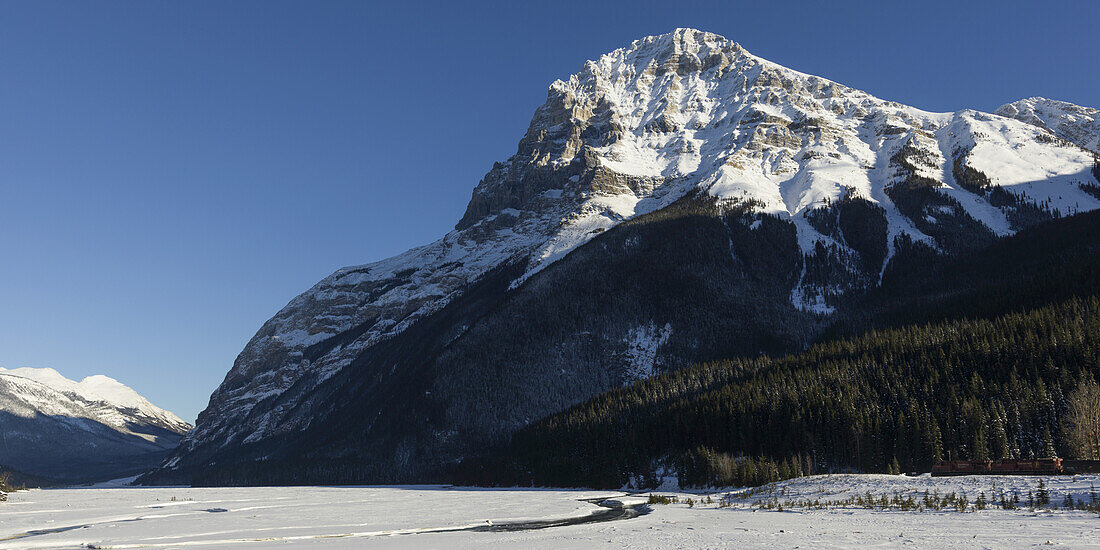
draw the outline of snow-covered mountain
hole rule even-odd
[[[1038,97],[1032,97],[1004,105],[995,110],[995,114],[1020,120],[1051,131],[1057,137],[1071,142],[1083,148],[1100,153],[1100,109],[1079,106],[1071,103]]]
[[[374,471],[400,471],[393,479],[415,477],[420,463],[445,461],[547,413],[632,379],[725,354],[796,349],[851,297],[877,284],[899,258],[917,249],[960,255],[1040,221],[1100,207],[1095,167],[1095,110],[1044,100],[1025,100],[991,114],[970,110],[938,114],[899,104],[761,59],[720,35],[679,28],[671,33],[642,39],[585,64],[579,73],[551,85],[515,155],[493,167],[476,187],[462,220],[441,240],[380,262],[341,269],[298,297],[264,325],[244,349],[164,472],[287,455],[280,444],[305,432],[329,438],[355,438],[359,457],[392,461]],[[691,317],[679,308],[702,310],[722,304],[721,314]],[[541,311],[559,313],[550,321],[534,318]],[[333,456],[351,446],[333,442]],[[413,414],[417,429],[401,425]]]
[[[191,426],[172,413],[156,407],[128,386],[103,375],[90,376],[78,382],[68,379],[52,368],[0,368],[0,463],[23,472],[57,480],[85,480],[133,475],[157,464],[169,450],[173,449]]]

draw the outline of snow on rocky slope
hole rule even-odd
[[[196,447],[260,441],[275,435],[303,429],[310,420],[286,421],[309,390],[340,371],[368,347],[392,337],[443,308],[489,271],[508,264],[521,267],[510,288],[518,288],[530,277],[608,229],[698,192],[792,222],[805,257],[811,258],[825,246],[858,256],[842,232],[821,232],[812,214],[843,200],[863,199],[882,209],[886,220],[885,255],[872,257],[880,274],[892,257],[899,236],[954,253],[943,226],[963,218],[990,235],[1007,235],[1027,225],[1018,210],[1029,204],[1044,217],[1098,209],[1100,201],[1083,187],[1096,184],[1092,154],[1077,145],[1089,146],[1096,111],[1065,104],[1024,100],[1033,116],[999,111],[1014,118],[970,110],[938,114],[888,101],[823,78],[797,72],[752,55],[736,43],[714,34],[681,28],[668,34],[645,38],[590,62],[567,80],[554,82],[513,157],[495,165],[478,185],[457,228],[436,242],[379,262],[339,270],[293,300],[263,326],[243,350],[168,468]],[[801,281],[790,291],[791,301],[801,310],[827,314],[832,311],[819,289]],[[939,201],[904,209],[894,204],[898,188],[921,181]],[[984,175],[989,184],[972,182]]]
[[[51,368],[0,368],[0,463],[24,472],[56,479],[91,479],[112,473],[112,461],[117,460],[120,473],[138,473],[134,460],[150,467],[178,442],[191,426],[172,413],[155,406],[132,389],[109,377],[98,375],[88,377],[79,382],[68,379]]]
[[[1079,106],[1071,103],[1038,97],[1032,97],[1004,105],[995,110],[995,114],[1020,120],[1051,131],[1057,137],[1071,142],[1083,148],[1100,154],[1100,109]]]

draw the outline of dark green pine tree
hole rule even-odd
[[[994,404],[991,414],[992,438],[992,458],[998,460],[1011,458],[1011,454],[1008,437],[1005,428],[1005,423],[1003,417],[1003,410],[999,404]]]
[[[1044,428],[1042,439],[1043,450],[1039,458],[1057,458],[1054,442],[1049,429]]]

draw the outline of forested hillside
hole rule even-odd
[[[462,463],[455,475],[463,482],[617,487],[631,481],[644,485],[661,469],[675,469],[685,485],[750,485],[814,471],[888,471],[925,469],[942,458],[1001,458],[1074,454],[1065,420],[1072,390],[1100,375],[1100,216],[1088,214],[1046,223],[996,243],[977,255],[954,259],[932,255],[911,270],[899,270],[835,327],[830,338],[798,354],[711,362],[639,382],[537,422],[516,434],[509,447]]]
[[[1022,231],[1011,237],[997,240],[987,247],[971,255],[959,257],[936,254],[926,247],[903,240],[898,246],[912,248],[911,253],[898,255],[905,260],[885,271],[882,284],[845,311],[832,330],[820,339],[831,339],[839,335],[853,335],[876,327],[893,326],[965,317],[987,317],[1063,301],[1071,297],[1094,294],[1100,283],[1100,213],[1085,213],[1048,222]]]

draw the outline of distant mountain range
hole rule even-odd
[[[77,383],[48,368],[0,369],[0,465],[18,471],[17,480],[69,482],[102,480],[136,475],[160,463],[168,452],[175,447],[191,426],[173,414],[155,406],[132,389],[107,376],[90,376]]]
[[[681,30],[642,39],[590,62],[568,79],[554,82],[513,157],[495,164],[478,185],[456,229],[438,241],[373,264],[341,269],[290,302],[252,337],[180,446],[160,468],[143,479],[159,483],[398,482],[440,479],[459,460],[506,441],[515,431],[606,391],[703,361],[801,351],[838,325],[869,314],[857,304],[886,281],[929,267],[935,258],[966,257],[1024,229],[1100,206],[1099,130],[1097,110],[1034,97],[1004,106],[994,114],[968,110],[937,114],[882,99],[829,80],[791,70],[753,55],[736,43],[705,31]]]

